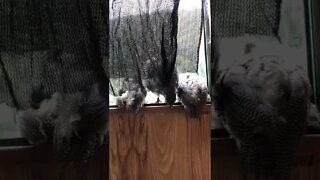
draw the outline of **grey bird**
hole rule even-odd
[[[22,137],[28,140],[29,143],[35,145],[44,143],[51,142],[51,130],[54,122],[57,117],[59,112],[58,108],[58,104],[62,102],[62,98],[61,94],[57,92],[52,95],[49,99],[43,99],[38,108],[31,107],[26,110],[18,111],[15,116],[15,120],[21,133]]]
[[[185,73],[179,77],[179,83],[177,93],[178,97],[184,108],[188,116],[192,118],[198,118],[201,116],[202,112],[207,100],[208,93],[208,89],[205,81],[204,81],[197,75],[189,73]]]
[[[144,80],[145,87],[158,96],[156,104],[160,102],[159,95],[163,95],[165,97],[166,103],[167,103],[171,106],[175,103],[176,99],[176,93],[179,79],[177,70],[174,63],[170,65],[173,66],[173,70],[171,71],[168,70],[168,67],[165,66],[163,62],[155,58],[150,58],[152,59],[147,60],[144,66],[144,71],[145,75]]]
[[[93,158],[95,152],[105,141],[107,135],[108,125],[108,115],[107,86],[103,84],[95,84],[90,87],[78,92],[70,94],[64,94],[59,114],[54,124],[53,135],[53,146],[56,157],[62,160],[67,160],[76,161],[82,163],[86,163]]]
[[[142,80],[139,78],[130,77],[126,77],[121,85],[121,86],[119,90],[119,95],[120,96],[116,97],[116,102],[119,108],[125,106],[127,111],[132,112],[138,112],[139,110],[143,105],[144,100],[146,96],[147,92],[145,88],[142,83]]]
[[[308,79],[299,65],[289,69],[282,64],[283,60],[275,56],[258,56],[253,57],[220,71],[214,90],[213,96],[215,108],[219,116],[223,116],[225,128],[234,138],[245,163],[250,167],[258,178],[263,177],[281,178],[288,175],[296,149],[306,129],[309,114],[311,89]]]
[[[163,23],[161,34],[162,34],[160,42],[160,53],[156,52],[155,51],[154,55],[145,61],[143,67],[145,87],[154,93],[158,95],[156,104],[160,102],[159,96],[160,94],[164,96],[167,104],[171,107],[175,103],[176,99],[176,92],[178,84],[179,79],[176,64],[177,47],[176,40],[173,36],[177,32],[174,26],[172,29],[171,40],[165,38],[166,34],[165,29]]]

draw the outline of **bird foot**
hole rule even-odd
[[[158,96],[156,103],[155,101],[155,104],[159,104],[162,103],[162,102]]]

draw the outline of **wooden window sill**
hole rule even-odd
[[[202,180],[209,180],[211,177],[210,171],[211,167],[210,156],[210,127],[211,117],[210,112],[211,106],[207,105],[200,119],[188,119],[182,106],[177,105],[171,108],[167,106],[155,107],[144,107],[137,114],[133,113],[127,113],[122,109],[110,109],[109,138],[109,151],[110,179],[126,179],[130,176],[130,179],[169,179]]]

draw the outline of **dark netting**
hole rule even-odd
[[[153,2],[145,1],[120,1],[111,1],[110,24],[110,77],[113,78],[125,77],[129,75],[131,76],[138,73],[138,67],[142,67],[143,63],[148,60],[154,58],[158,60],[162,59],[161,52],[161,46],[166,53],[165,58],[168,62],[168,67],[175,63],[176,59],[177,43],[176,39],[177,35],[177,26],[178,18],[177,14],[178,0],[176,3],[176,7],[174,9],[174,2],[169,0],[167,1],[151,1]]]
[[[37,0],[4,0],[0,2],[0,64],[1,68],[0,79],[0,101],[24,109],[30,106],[32,91],[41,92],[41,99],[51,96],[54,92],[59,91],[69,93],[77,91],[98,82],[107,83],[106,73],[103,68],[102,63],[106,64],[108,56],[108,8],[108,4],[98,0],[90,1],[83,0],[77,1],[51,0],[47,1]]]
[[[103,0],[45,0],[1,0],[0,5],[0,102],[5,103],[17,109],[15,119],[21,131],[22,136],[28,139],[30,143],[35,144],[46,142],[53,142],[55,150],[60,154],[81,155],[81,160],[86,160],[91,157],[92,153],[97,145],[101,145],[106,134],[108,117],[108,71],[109,25],[108,2]]]
[[[280,21],[281,0],[244,0],[240,1],[234,0],[216,0],[211,2],[213,3],[212,8],[213,6],[212,12],[215,19],[213,26],[217,37],[236,37],[241,36],[246,34],[257,35],[269,35],[278,37],[278,33]]]
[[[197,72],[199,63],[199,49],[201,37],[201,34],[204,29],[204,13],[201,8],[196,8],[192,10],[184,10],[183,8],[179,8],[179,20],[178,24],[177,45],[178,43],[177,52],[177,66],[179,73],[192,72]],[[179,0],[181,1],[189,1],[187,0]],[[198,0],[198,2],[200,1],[202,0]]]
[[[157,94],[165,94],[166,99],[173,99],[170,87],[174,87],[178,81],[178,73],[187,72],[197,72],[197,67],[202,25],[201,9],[192,11],[179,11],[179,0],[112,0],[110,3],[110,58],[109,65],[110,77],[113,79],[111,89],[116,97],[127,90],[136,91],[140,89],[143,97],[145,94],[144,90],[146,88]],[[130,82],[131,87],[125,82]]]
[[[281,12],[281,8],[282,0],[212,0],[211,3],[211,15],[213,24],[212,29],[213,41],[212,46],[211,69],[211,86],[215,86],[215,79],[222,62],[219,61],[221,55],[219,41],[224,38],[230,38],[243,37],[247,35],[259,35],[266,36],[275,37],[281,42],[279,35],[279,29]],[[213,128],[220,128],[221,124],[218,125],[217,117],[216,113],[212,113],[213,115],[211,124]],[[211,93],[212,92],[213,88],[211,88]],[[243,48],[242,46],[237,48]]]

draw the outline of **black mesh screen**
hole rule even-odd
[[[108,83],[109,27],[109,11],[108,2],[103,0],[45,0],[1,0],[0,5],[0,103],[5,103],[17,110],[14,118],[21,133],[31,144],[52,143],[56,154],[60,157],[85,162],[91,158],[96,148],[104,143],[107,133],[108,111]]]
[[[110,59],[109,63],[110,77],[114,80],[110,87],[116,96],[120,94],[118,92],[124,81],[128,81],[128,77],[133,78],[145,88],[146,84],[145,81],[160,81],[154,85],[158,87],[151,87],[155,92],[159,92],[161,88],[167,84],[177,73],[190,72],[197,72],[199,50],[202,26],[202,22],[201,9],[189,11],[181,9],[179,5],[181,2],[178,0],[120,0],[110,0]]]
[[[213,6],[212,12],[215,19],[216,19],[213,24],[215,31],[217,37],[236,37],[241,36],[246,34],[257,35],[265,35],[278,36],[279,25],[280,23],[280,18],[281,0],[244,0],[240,1],[234,0],[216,0],[211,2],[213,3],[212,8]]]
[[[32,94],[35,94],[39,100],[49,96],[57,91],[69,93],[78,91],[87,86],[97,83],[107,83],[107,79],[108,39],[108,4],[103,1],[97,0],[90,1],[82,0],[75,1],[53,0],[44,1],[40,0],[4,0],[0,2],[0,68],[0,101],[24,109],[30,106]]]

